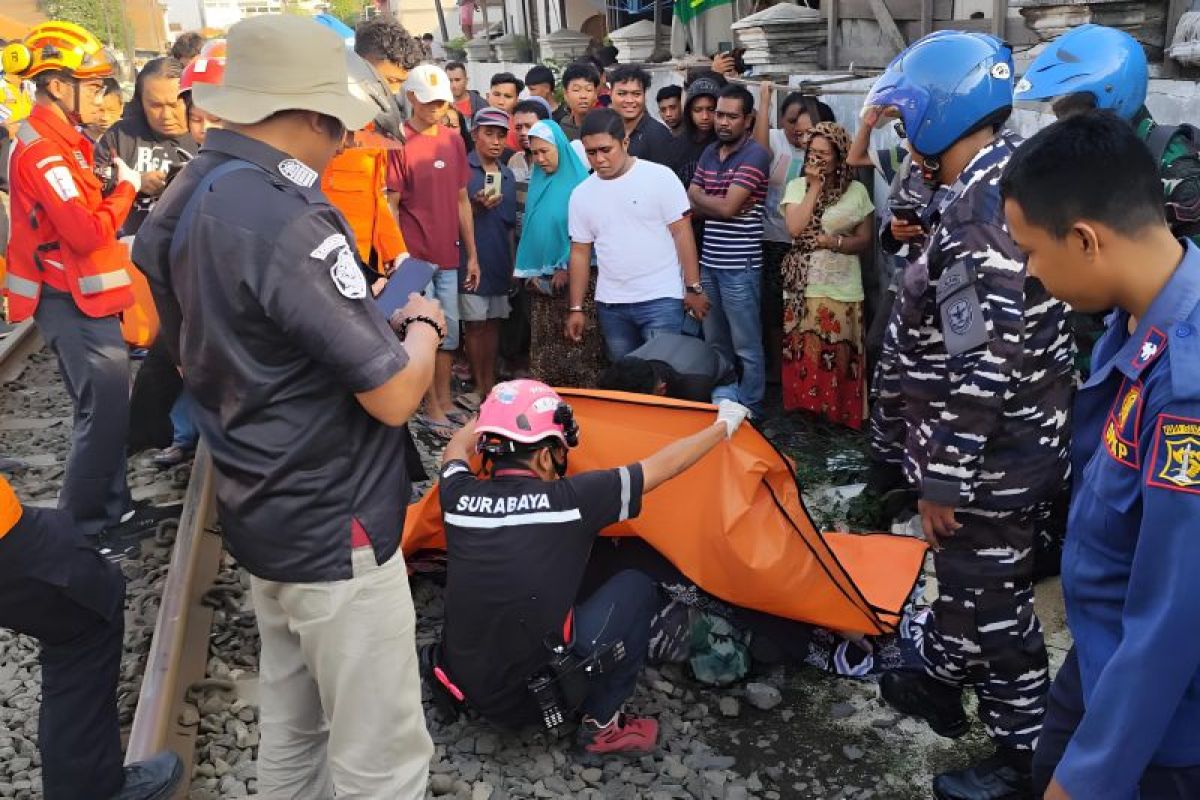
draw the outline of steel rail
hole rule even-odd
[[[14,380],[20,373],[28,356],[42,348],[42,339],[32,319],[27,319],[14,327],[0,342],[0,384]]]
[[[210,529],[215,520],[213,472],[210,454],[202,442],[197,451],[185,498],[160,605],[126,753],[126,764],[143,760],[164,749],[175,751],[185,763],[185,779],[173,797],[187,798],[195,756],[195,745],[200,717],[199,713],[187,713],[189,687],[205,678],[214,610],[201,602],[205,592],[210,588],[219,568],[222,550],[220,537]]]

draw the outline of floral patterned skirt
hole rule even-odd
[[[866,412],[863,307],[861,302],[847,303],[820,297],[804,298],[802,305],[788,303],[784,312],[784,337],[782,378],[784,407],[788,410],[803,410],[819,414],[831,421],[857,430],[861,429]]]

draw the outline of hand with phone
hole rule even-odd
[[[925,224],[920,214],[920,210],[917,206],[903,205],[892,205],[890,209],[892,216],[890,227],[892,235],[899,242],[910,242],[923,238],[927,232]]]

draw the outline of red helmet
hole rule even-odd
[[[194,84],[199,83],[215,85],[220,85],[223,81],[226,62],[226,42],[222,38],[207,42],[197,57],[185,67],[180,78],[180,93],[191,90]]]
[[[553,437],[567,447],[578,445],[578,430],[571,409],[553,389],[538,381],[524,379],[497,384],[482,405],[476,430],[480,437],[480,450],[491,455],[500,455],[522,449],[520,445],[535,445]]]

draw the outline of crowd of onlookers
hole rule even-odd
[[[688,74],[685,83],[652,90],[652,76],[639,65],[619,64],[611,47],[555,70],[539,64],[522,76],[500,71],[485,86],[471,87],[463,62],[434,63],[429,45],[388,18],[361,24],[354,45],[396,96],[407,117],[379,163],[393,236],[360,244],[360,256],[382,275],[389,275],[404,254],[437,266],[429,291],[446,310],[450,329],[419,421],[446,440],[500,378],[531,375],[555,385],[653,391],[638,351],[655,334],[699,336],[713,351],[715,396],[736,400],[762,416],[768,384],[782,384],[783,404],[859,429],[866,413],[864,294],[860,256],[872,246],[871,193],[852,177],[851,141],[827,105],[796,91],[780,99],[769,82],[751,92],[725,57]],[[221,123],[190,102],[191,71],[211,48],[198,35],[184,34],[169,54],[142,65],[127,105],[115,80],[105,96],[103,121],[90,127],[100,170],[117,155],[142,175],[141,191],[121,234],[132,237],[175,171],[198,152],[208,128]],[[163,467],[185,461],[197,442],[187,396],[161,347],[150,349],[133,394],[131,448],[156,447]],[[323,184],[331,196],[340,181],[335,163]]]

